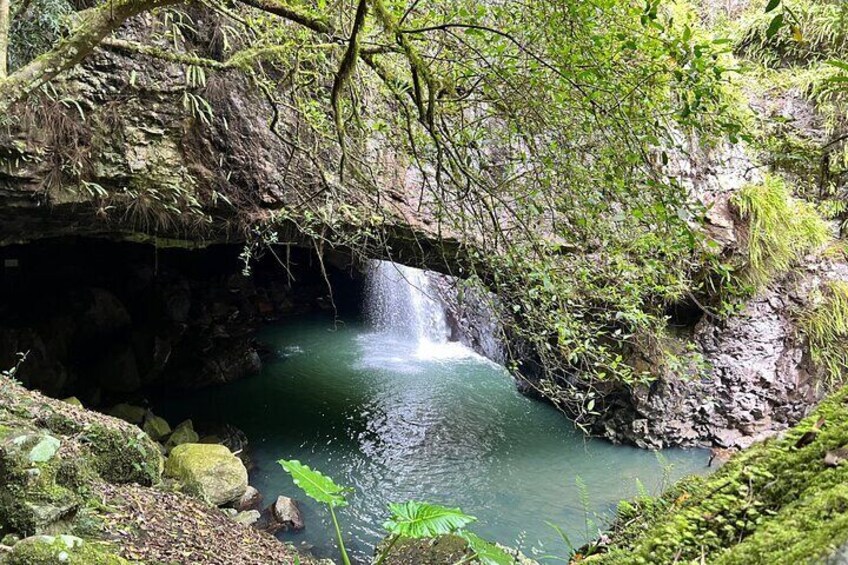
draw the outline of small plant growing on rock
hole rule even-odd
[[[18,356],[18,360],[14,367],[10,369],[0,371],[0,377],[3,377],[13,381],[14,382],[18,382],[15,376],[24,362],[25,362],[30,351],[23,353],[20,352],[16,355]]]
[[[381,565],[398,541],[405,539],[435,538],[440,536],[452,534],[464,539],[478,561],[486,565],[512,565],[516,561],[511,555],[496,545],[463,528],[477,519],[473,516],[467,515],[457,508],[452,508],[421,502],[409,501],[402,503],[393,503],[389,505],[390,519],[383,525],[390,535],[388,542],[375,561],[374,565]],[[277,461],[307,496],[316,501],[325,504],[329,509],[337,537],[340,552],[345,565],[350,565],[350,559],[344,546],[342,533],[334,510],[348,505],[345,494],[353,490],[348,487],[339,486],[328,477],[296,460],[281,460]]]
[[[295,484],[304,491],[306,495],[316,501],[324,504],[328,507],[336,533],[340,552],[345,565],[350,565],[350,560],[345,548],[341,531],[334,508],[347,506],[346,493],[353,489],[335,484],[332,479],[296,460],[281,460],[277,462],[290,474]]]

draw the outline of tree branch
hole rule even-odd
[[[10,16],[10,0],[0,0],[0,79],[4,79],[7,75],[8,71],[8,56],[9,38]]]
[[[364,26],[367,13],[367,0],[359,0],[348,46],[334,80],[331,93],[331,102],[342,155],[340,169],[340,176],[344,174],[345,157],[346,153],[344,131],[344,125],[341,107],[341,93],[353,72],[359,56],[359,36]]]
[[[121,39],[111,38],[107,37],[102,40],[101,45],[104,48],[119,52],[131,54],[140,54],[162,60],[183,64],[204,67],[219,70],[225,70],[233,67],[227,62],[221,62],[211,59],[205,58],[190,54],[170,52],[159,48]]]
[[[306,27],[316,32],[330,35],[334,35],[334,31],[331,25],[325,20],[306,13],[296,8],[290,6],[278,0],[238,0],[247,5],[268,13],[274,14]]]

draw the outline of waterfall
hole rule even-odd
[[[416,340],[420,348],[449,342],[450,330],[444,308],[425,271],[386,261],[371,261],[368,266],[367,299],[366,309],[369,322],[376,330],[403,338]]]

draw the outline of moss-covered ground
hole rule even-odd
[[[712,476],[686,478],[660,498],[643,498],[621,504],[611,535],[612,542],[602,553],[581,557],[587,562],[604,565],[710,563],[734,565],[822,563],[848,543],[848,464],[825,463],[825,455],[848,444],[848,389],[842,389],[833,395],[800,424],[780,437],[769,440],[737,455]]]

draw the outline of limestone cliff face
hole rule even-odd
[[[83,65],[53,82],[47,92],[17,107],[15,119],[0,132],[0,246],[65,235],[90,235],[122,240],[156,240],[159,245],[203,246],[213,242],[242,241],[252,234],[252,227],[275,212],[309,204],[318,206],[329,197],[380,217],[384,228],[403,253],[422,255],[410,241],[432,239],[436,231],[427,203],[421,201],[420,180],[409,160],[378,134],[362,149],[371,179],[339,178],[339,153],[316,141],[314,132],[300,115],[286,108],[284,91],[274,92],[274,101],[240,70],[205,70],[205,78],[188,80],[185,66],[104,46],[88,57]],[[198,31],[191,47],[214,60],[217,15],[204,8],[192,8]],[[162,22],[149,16],[136,18],[119,33],[119,39],[148,38],[157,32]],[[336,230],[352,219],[335,216]],[[369,183],[381,186],[381,198],[368,189]],[[329,101],[317,100],[317,106],[329,112]],[[291,239],[298,240],[297,230],[290,230]]]
[[[693,340],[707,365],[705,375],[691,380],[661,379],[650,386],[635,387],[614,401],[610,411],[602,418],[599,431],[611,439],[656,448],[672,445],[713,445],[724,447],[743,448],[795,424],[810,412],[825,392],[809,357],[809,348],[797,325],[797,315],[809,302],[811,293],[829,281],[848,281],[848,268],[845,264],[816,261],[779,280],[752,299],[740,313],[722,322],[705,316],[694,328]]]

